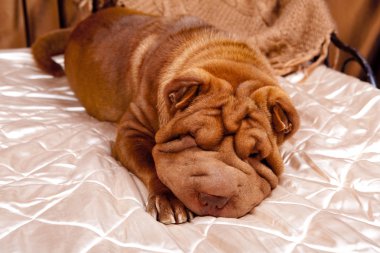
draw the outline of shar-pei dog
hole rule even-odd
[[[284,164],[278,147],[298,130],[299,117],[289,97],[278,85],[270,66],[263,55],[255,48],[227,32],[219,30],[195,17],[181,16],[170,18],[147,15],[122,8],[109,8],[95,13],[72,29],[54,31],[38,39],[31,49],[39,67],[55,76],[66,75],[71,88],[88,113],[97,119],[118,123],[116,139],[112,146],[112,154],[125,167],[137,176],[148,189],[147,211],[164,224],[181,223],[191,220],[193,214],[223,217],[241,217],[249,212],[271,193],[278,183],[278,177],[283,171]],[[64,52],[65,71],[51,57]]]

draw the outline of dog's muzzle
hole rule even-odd
[[[207,215],[227,217],[239,217],[244,215],[261,202],[270,192],[272,187],[270,183],[259,175],[249,162],[241,160],[234,151],[233,136],[225,137],[217,151],[206,151],[199,148],[192,137],[187,136],[164,144],[157,144],[153,150],[153,155],[155,160],[157,172],[161,181],[172,190],[175,195],[191,210],[198,215]],[[270,174],[270,169],[266,167]]]

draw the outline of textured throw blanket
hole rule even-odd
[[[310,71],[326,58],[331,34],[335,29],[335,25],[324,0],[104,0],[98,1],[98,5],[118,5],[156,15],[172,16],[179,15],[194,15],[217,27],[231,32],[243,37],[248,43],[259,47],[266,56],[277,74],[284,75],[303,68]],[[315,61],[310,65],[311,60]]]

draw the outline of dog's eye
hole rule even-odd
[[[260,154],[257,152],[253,152],[255,153],[252,153],[248,156],[251,158],[255,158],[256,159],[260,157]]]
[[[262,159],[264,160],[261,160],[261,163],[265,165],[265,166],[271,170],[273,170],[271,166],[266,159]]]

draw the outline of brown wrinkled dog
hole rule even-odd
[[[277,84],[268,64],[262,55],[256,50],[194,17],[167,18],[144,15],[122,8],[114,8],[101,11],[91,16],[78,25],[71,34],[67,29],[49,34],[38,40],[32,48],[35,59],[41,68],[56,76],[64,75],[62,68],[50,58],[54,55],[65,52],[65,71],[72,89],[89,114],[100,120],[118,122],[117,138],[113,148],[113,154],[122,164],[141,179],[149,191],[147,210],[163,223],[183,223],[191,218],[192,214],[231,217],[243,216],[261,202],[278,183],[278,176],[283,172],[283,163],[278,147],[298,129],[299,119],[296,111],[289,98]]]

